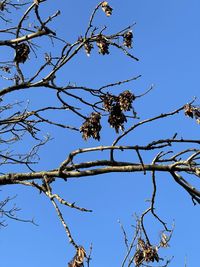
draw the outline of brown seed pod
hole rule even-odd
[[[106,111],[110,112],[112,108],[113,105],[117,102],[118,102],[118,97],[115,96],[108,93],[101,98],[103,101],[103,107]]]
[[[30,52],[30,50],[29,46],[25,43],[20,43],[22,44],[17,45],[15,51],[16,49],[16,54],[14,60],[17,63],[24,63],[27,59]]]
[[[105,1],[100,5],[102,6],[102,10],[105,12],[106,16],[111,16],[112,14],[112,10],[114,9],[107,4],[109,3]]]
[[[119,102],[120,106],[123,111],[130,111],[132,107],[132,103],[134,99],[135,101],[135,96],[128,90],[127,90],[123,92],[119,95]]]
[[[194,110],[193,106],[189,104],[186,104],[184,107],[184,111],[186,116],[193,118],[194,116],[193,112]]]
[[[128,48],[132,48],[132,43],[133,35],[132,31],[130,31],[126,32],[123,36],[123,45],[127,47]]]
[[[112,107],[108,120],[109,123],[112,128],[115,128],[116,133],[119,133],[119,129],[122,129],[120,130],[124,131],[124,123],[127,122],[126,116],[124,114],[121,110],[119,103],[117,103],[113,106]]]
[[[151,246],[150,244],[146,243],[145,242],[143,239],[140,238],[139,237],[137,246],[138,248],[136,252],[134,257],[134,261],[136,266],[140,266],[144,261],[148,263],[149,262],[159,261],[159,257],[157,252],[158,248],[156,247]]]
[[[104,54],[109,54],[109,44],[105,37],[101,35],[100,34],[97,38],[97,39],[96,43],[99,49],[99,54],[106,55]]]
[[[102,128],[100,123],[101,115],[99,113],[95,112],[93,112],[85,121],[80,128],[80,131],[82,134],[83,139],[86,140],[91,137],[93,137],[95,139],[100,140],[100,133],[99,135],[101,128]]]
[[[87,41],[86,43],[85,41],[84,48],[87,55],[88,56],[90,56],[91,50],[93,49],[93,45]]]

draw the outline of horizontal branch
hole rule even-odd
[[[34,33],[28,34],[14,39],[8,40],[6,40],[0,41],[0,46],[5,46],[5,45],[9,46],[15,44],[19,44],[21,42],[27,41],[35,38],[40,37],[44,35],[47,35],[47,31],[45,28],[44,30],[40,30]]]
[[[107,173],[120,172],[137,172],[152,171],[167,172],[171,173],[172,171],[181,172],[190,172],[196,174],[200,172],[200,168],[196,167],[186,166],[174,166],[174,164],[167,165],[147,164],[137,164],[121,162],[104,161],[104,165],[111,165],[105,167],[93,169],[86,170],[82,170],[64,171],[61,174],[58,169],[54,170],[37,172],[21,173],[13,173],[2,175],[0,177],[0,185],[16,184],[20,181],[25,181],[39,179],[43,179],[44,176],[58,178],[66,179],[71,178],[78,178],[86,176],[91,176],[103,174]],[[96,161],[96,166],[98,166],[98,161]],[[82,163],[83,165],[88,163]],[[90,168],[92,165],[90,163]]]

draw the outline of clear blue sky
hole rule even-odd
[[[109,2],[113,9],[113,15],[109,19],[100,11],[95,21],[96,26],[108,25],[108,33],[121,29],[134,22],[134,43],[133,54],[141,60],[134,62],[115,49],[111,49],[109,56],[101,56],[96,53],[92,54],[89,58],[82,52],[59,73],[61,84],[74,83],[95,87],[141,74],[141,79],[121,88],[131,90],[137,95],[145,91],[153,83],[155,89],[137,102],[135,108],[141,118],[145,118],[175,109],[185,103],[190,101],[194,96],[199,97],[200,78],[200,55],[199,51],[200,43],[200,19],[199,14],[200,4],[198,0],[188,1],[184,0],[152,1],[136,0],[114,1]],[[134,174],[123,173],[92,177],[69,181],[65,184],[58,182],[55,188],[69,201],[93,210],[93,214],[85,214],[69,209],[63,209],[63,213],[77,242],[81,244],[87,249],[93,242],[93,249],[91,266],[99,267],[108,266],[119,266],[125,253],[121,230],[117,221],[121,220],[131,237],[131,226],[134,222],[132,216],[134,212],[141,213],[147,206],[146,200],[151,196],[151,190],[150,175]],[[10,226],[1,230],[1,267],[19,266],[40,267],[66,266],[71,257],[73,251],[68,244],[62,226],[56,217],[55,213],[47,199],[31,189],[18,186],[6,186],[1,192],[2,197],[18,195],[14,202],[23,210],[19,214],[26,219],[34,217],[39,226],[8,221]],[[174,260],[170,266],[184,266],[184,261],[187,257],[188,267],[196,267],[199,242],[199,206],[194,207],[190,198],[184,191],[175,184],[170,176],[166,174],[158,174],[158,196],[156,205],[158,213],[171,225],[175,220],[175,229],[170,248],[164,251],[165,255],[174,256]],[[51,23],[53,29],[69,42],[75,41],[86,29],[89,17],[93,9],[99,1],[60,1],[48,1],[41,7],[44,16],[48,16],[57,9],[61,9],[61,16],[57,18],[55,24]],[[111,144],[114,137],[113,131],[104,129],[100,143],[91,140],[83,142],[80,135],[60,130],[46,128],[53,138],[46,148],[41,149],[41,161],[37,169],[53,169],[63,160],[70,151],[82,147]],[[183,137],[199,138],[200,125],[180,114],[173,120],[166,119],[163,123],[153,125],[148,129],[142,129],[129,138],[129,144],[141,143],[145,140],[152,140],[162,137],[167,138],[177,132]],[[32,94],[28,91],[23,94],[23,98],[33,99],[32,106],[40,105],[45,101],[53,102],[53,97],[45,91],[38,100],[38,93],[43,93],[39,90]],[[149,228],[158,238],[159,230],[152,219],[149,223]],[[44,52],[46,47],[42,40]],[[78,125],[81,121],[73,122]],[[17,94],[13,97],[18,98]]]

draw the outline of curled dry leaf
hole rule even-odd
[[[123,36],[123,45],[127,47],[128,48],[132,48],[132,43],[133,35],[132,31],[130,31],[126,32]]]
[[[102,10],[105,12],[106,16],[111,16],[112,14],[112,12],[113,8],[109,6],[108,2],[104,1],[101,5],[102,6]]]
[[[169,247],[168,241],[169,243],[169,237],[164,233],[162,233],[160,244],[160,246],[165,248],[168,247]]]
[[[68,267],[82,267],[84,266],[83,263],[86,256],[86,254],[85,249],[81,246],[80,245],[77,249],[76,254],[73,259],[72,259],[70,263],[68,263]]]

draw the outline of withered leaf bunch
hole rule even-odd
[[[119,96],[110,95],[112,94],[107,94],[103,97],[102,97],[104,109],[110,113],[109,116],[108,121],[111,127],[114,128],[117,133],[119,132],[119,129],[124,130],[124,123],[127,122],[126,116],[124,115],[123,111],[130,111],[132,108],[132,103],[134,99],[135,101],[135,96],[128,90],[127,90],[117,95]]]
[[[104,1],[105,2],[102,2],[101,6],[103,11],[105,12],[106,16],[108,16],[112,15],[112,12],[113,8],[109,6],[108,2]]]
[[[25,43],[20,43],[22,44],[17,45],[15,51],[16,49],[16,53],[14,61],[18,63],[24,63],[27,59],[30,52],[30,50],[29,46]]]
[[[83,139],[87,140],[88,138],[93,137],[95,139],[100,140],[100,133],[99,135],[101,128],[102,128],[100,123],[101,115],[99,113],[95,112],[93,112],[85,121],[80,128],[80,131],[82,134]]]
[[[99,34],[98,38],[97,36],[97,40],[96,42],[97,46],[99,49],[99,54],[106,55],[104,54],[109,54],[109,43],[103,35]]]
[[[95,40],[96,44],[97,45],[99,54],[106,55],[104,54],[109,54],[109,43],[106,38],[106,37],[101,34],[97,35],[97,36]],[[91,51],[94,47],[92,43],[92,42],[87,39],[88,40],[84,40],[82,36],[81,35],[78,39],[78,41],[83,42],[84,42],[84,48],[87,55],[90,56],[91,52]]]
[[[103,107],[106,111],[110,112],[111,111],[113,106],[115,105],[115,103],[119,102],[119,100],[117,96],[112,95],[108,93],[106,95],[102,97],[103,103]]]
[[[128,48],[132,48],[132,45],[133,35],[132,31],[127,31],[123,36],[123,45],[127,47]]]
[[[132,107],[132,103],[134,99],[135,101],[135,96],[128,90],[125,91],[119,94],[119,102],[120,106],[123,111],[130,111]]]
[[[82,267],[84,266],[83,261],[84,263],[84,258],[86,257],[86,253],[84,248],[81,246],[80,245],[77,249],[76,255],[74,257],[71,261],[72,262],[68,263],[68,267]]]
[[[89,41],[86,41],[84,45],[84,48],[87,55],[90,56],[91,51],[93,48],[92,42],[91,44]]]
[[[135,99],[135,98],[134,94],[129,91],[130,90],[125,90],[117,96],[107,93],[106,95],[102,97],[103,102],[103,106],[106,111],[111,111],[112,107],[116,104],[119,104],[121,110],[124,111],[130,111],[132,107],[132,104]]]
[[[144,261],[148,263],[149,262],[159,261],[159,257],[157,252],[157,248],[150,245],[146,243],[145,242],[144,240],[140,239],[138,239],[138,248],[134,256],[134,262],[136,266],[140,266]]]
[[[124,131],[124,125],[127,121],[127,119],[124,113],[122,112],[133,110],[132,103],[135,99],[135,96],[128,90],[127,90],[117,95],[119,96],[112,95],[108,93],[104,95],[104,96],[100,98],[103,100],[103,109],[109,112],[108,122],[112,128],[114,128],[117,133],[119,133],[119,129],[120,130]],[[100,113],[96,112],[93,112],[85,121],[80,128],[80,132],[82,133],[82,137],[85,141],[86,140],[91,137],[95,139],[100,140],[100,132],[102,127],[101,126],[100,121],[101,117]]]
[[[126,117],[122,111],[119,103],[115,103],[112,107],[109,115],[108,122],[109,123],[111,127],[115,129],[116,133],[119,133],[119,129],[123,131],[124,131],[124,123],[128,121],[127,120]]]
[[[186,116],[193,118],[195,118],[198,124],[199,122],[200,124],[200,108],[194,106],[190,104],[186,104],[184,107],[184,111]]]

